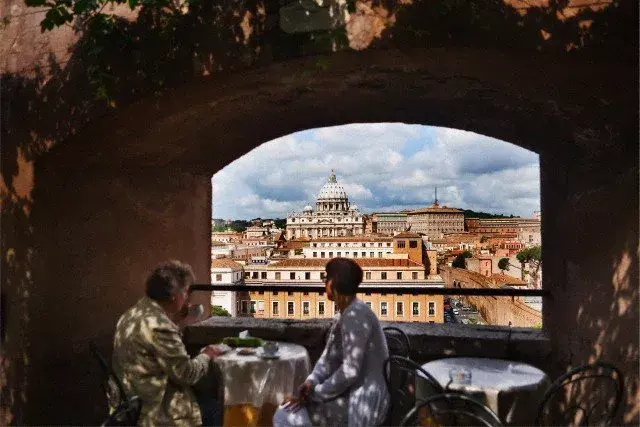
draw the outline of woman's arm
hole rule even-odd
[[[362,368],[364,357],[371,332],[371,326],[370,321],[363,316],[358,316],[357,310],[351,310],[343,315],[342,324],[342,347],[343,357],[341,365],[324,381],[314,387],[314,391],[311,397],[315,400],[323,400],[332,399],[339,396],[348,390],[351,385],[362,375]]]
[[[325,381],[332,373],[335,369],[335,362],[329,355],[329,348],[334,337],[335,324],[329,334],[326,345],[311,374],[307,377],[307,381],[312,382],[314,386]]]

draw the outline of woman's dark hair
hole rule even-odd
[[[362,282],[363,276],[363,272],[360,266],[353,260],[345,258],[335,258],[326,263],[326,280],[332,280],[333,287],[339,294],[346,295],[356,295],[359,284]]]
[[[149,276],[146,282],[146,295],[150,298],[157,301],[166,301],[183,290],[191,285],[196,278],[190,265],[174,260],[158,265]]]

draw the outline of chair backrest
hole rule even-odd
[[[623,396],[624,384],[624,378],[620,370],[611,364],[599,362],[594,364],[579,366],[560,376],[547,390],[538,407],[536,424],[541,425],[609,425],[615,416]]]
[[[483,404],[465,395],[457,393],[445,393],[434,395],[425,400],[420,402],[410,410],[399,425],[406,426],[443,425],[450,426],[483,426],[487,427],[502,426],[500,419],[496,415],[496,414]]]
[[[137,396],[127,396],[124,386],[104,357],[100,352],[94,342],[90,342],[90,349],[101,368],[103,376],[102,381],[102,386],[108,401],[110,411],[109,415],[102,425],[105,426],[125,426],[136,425],[140,415],[142,406],[141,399]]]
[[[383,369],[384,377],[390,394],[391,400],[390,416],[388,420],[392,425],[397,425],[408,411],[415,406],[417,399],[424,399],[434,394],[439,394],[444,391],[438,381],[418,364],[405,357],[392,355],[384,362]]]
[[[390,355],[396,355],[404,357],[409,357],[411,348],[409,340],[406,334],[400,329],[396,327],[384,327],[383,330],[387,343]]]

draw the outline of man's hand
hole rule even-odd
[[[304,401],[303,401],[298,398],[290,396],[290,397],[286,398],[283,403],[283,406],[286,411],[294,413],[300,410],[304,405]]]
[[[309,379],[302,384],[300,386],[298,390],[298,395],[300,400],[307,401],[309,394],[312,392],[314,384]]]
[[[209,345],[200,351],[203,353],[207,354],[210,358],[210,359],[214,359],[219,356],[223,354],[224,352],[219,349],[214,345]]]

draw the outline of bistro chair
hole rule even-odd
[[[623,396],[624,384],[624,378],[620,370],[611,364],[599,362],[594,364],[579,366],[559,377],[547,390],[539,405],[536,423],[538,425],[609,425],[615,417]]]
[[[490,427],[503,425],[497,415],[486,406],[474,399],[462,394],[454,393],[444,393],[431,396],[425,400],[418,403],[414,408],[409,411],[400,424],[402,426],[481,426]]]
[[[417,398],[416,393],[419,389],[421,395],[420,398],[425,398],[433,394],[438,394],[444,391],[436,379],[419,365],[406,357],[398,356],[391,356],[384,362],[383,369],[383,373],[391,399],[391,403],[390,408],[385,425],[398,425],[408,411],[415,407]]]
[[[383,330],[387,343],[390,355],[396,355],[408,358],[410,355],[410,343],[408,338],[406,334],[400,329],[396,327],[384,327]]]
[[[140,416],[142,405],[141,399],[137,396],[127,396],[124,386],[104,357],[99,351],[94,342],[90,342],[90,349],[100,366],[103,374],[102,385],[104,391],[108,402],[110,413],[107,418],[102,424],[102,426],[126,426],[137,425]]]

